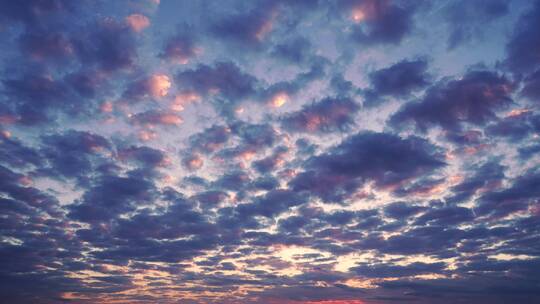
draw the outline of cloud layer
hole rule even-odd
[[[248,303],[277,304],[444,303],[540,303],[540,23],[540,1],[455,1],[437,2],[390,0],[290,1],[141,1],[81,2],[58,0],[0,1],[0,269],[0,298],[7,303]]]

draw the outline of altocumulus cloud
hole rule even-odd
[[[58,0],[0,1],[0,296],[5,303],[167,303],[226,304],[497,303],[540,303],[540,165],[540,23],[540,1],[494,0],[429,2],[397,0],[279,1],[189,1],[145,0],[102,2],[81,2]]]

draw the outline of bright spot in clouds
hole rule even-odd
[[[136,32],[140,32],[146,28],[150,26],[150,21],[146,16],[139,14],[133,14],[126,17],[126,21],[130,28]]]
[[[148,87],[150,95],[156,98],[161,97],[163,97],[167,95],[169,90],[171,87],[171,82],[168,76],[166,75],[160,74],[156,74],[151,76],[148,80]]]
[[[353,21],[357,23],[358,23],[364,20],[365,16],[364,12],[360,9],[359,8],[357,9],[353,9],[352,16]]]
[[[280,92],[273,97],[270,102],[270,105],[275,108],[279,108],[283,106],[289,99],[289,96],[285,93],[284,92]]]

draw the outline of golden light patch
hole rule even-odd
[[[529,109],[515,109],[511,111],[506,115],[507,118],[520,116],[527,113],[531,112],[531,110]]]
[[[245,109],[243,107],[239,107],[235,109],[235,112],[236,114],[240,114],[244,113]]]
[[[166,96],[172,84],[169,77],[167,75],[161,74],[156,74],[151,76],[148,80],[148,86],[149,94],[153,97],[157,98]]]
[[[269,103],[271,107],[278,108],[282,107],[284,104],[288,102],[289,98],[289,97],[286,93],[282,92],[277,94],[270,100],[270,103]]]
[[[247,161],[249,161],[253,159],[256,154],[254,151],[243,151],[239,156],[242,160]]]

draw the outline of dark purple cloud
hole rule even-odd
[[[210,31],[216,38],[226,40],[244,47],[256,47],[261,44],[272,30],[274,19],[277,14],[277,6],[278,2],[266,1],[262,1],[249,11],[241,12],[225,17],[211,25]]]
[[[213,66],[199,65],[196,69],[188,70],[179,73],[176,78],[178,85],[183,88],[192,89],[203,95],[222,95],[228,98],[245,98],[254,92],[254,87],[256,80],[253,76],[246,74],[240,70],[240,68],[233,63],[229,62],[220,62]]]
[[[328,97],[317,102],[304,106],[300,111],[289,114],[281,119],[283,127],[293,132],[324,133],[328,133],[346,129],[354,124],[354,115],[361,108],[355,101],[348,98],[334,98]]]
[[[530,99],[534,102],[537,102],[540,98],[540,69],[539,69],[527,76],[524,80],[524,86],[521,92],[522,95]]]
[[[380,264],[370,265],[372,264],[364,264],[353,267],[351,270],[355,272],[359,275],[363,277],[371,278],[376,277],[376,278],[387,277],[399,277],[415,275],[437,273],[441,273],[447,266],[443,263],[428,263],[416,262],[405,266]]]
[[[73,38],[74,50],[80,61],[87,66],[95,66],[106,72],[112,72],[123,69],[133,68],[137,57],[137,47],[135,33],[126,25],[113,19],[107,19],[98,22],[82,33],[77,35]]]
[[[512,100],[510,95],[513,90],[513,84],[503,76],[487,71],[474,71],[466,74],[462,79],[456,80],[441,81],[428,89],[424,97],[419,101],[407,103],[396,113],[391,118],[390,123],[396,127],[411,121],[419,130],[425,131],[428,127],[437,126],[450,130],[460,130],[462,123],[469,123],[475,125],[483,125],[496,117],[495,111],[511,104]]]
[[[57,178],[75,178],[79,183],[86,184],[89,182],[88,176],[96,169],[98,165],[106,163],[106,153],[111,153],[111,145],[107,139],[101,136],[87,132],[74,131],[72,130],[62,134],[56,134],[42,137],[43,147],[39,150],[51,167],[46,169],[40,174],[45,174]]]
[[[360,186],[369,181],[374,181],[376,186],[384,188],[393,187],[408,180],[420,177],[446,165],[442,160],[437,148],[425,140],[415,137],[403,139],[393,134],[364,132],[354,135],[344,141],[324,154],[312,157],[306,161],[305,170],[291,181],[291,186],[297,191],[306,191],[310,192],[326,201],[340,201],[353,195]]]
[[[536,186],[540,180],[540,175],[536,172],[531,170],[513,180],[513,184],[508,188],[497,191],[488,192],[481,196],[479,200],[478,205],[475,209],[476,213],[480,215],[500,216],[504,216],[518,211],[527,209],[530,204],[536,204],[540,193]]]
[[[169,61],[180,64],[185,64],[199,53],[199,49],[197,47],[195,42],[195,38],[187,33],[181,33],[169,38],[165,43],[162,53],[160,53],[160,57]]]
[[[398,4],[397,1],[386,1],[361,0],[359,1],[342,1],[343,6],[352,17],[353,20],[359,23],[353,26],[352,33],[352,39],[362,44],[370,45],[383,44],[399,44],[403,39],[414,28],[413,17],[417,3],[405,3],[405,5]]]
[[[373,72],[368,75],[372,86],[372,88],[367,90],[366,95],[366,104],[370,105],[377,102],[377,100],[385,96],[400,97],[406,97],[412,92],[426,87],[430,81],[430,77],[427,73],[428,64],[425,59],[419,59],[415,60],[404,60],[385,68]]]
[[[134,210],[138,204],[151,201],[156,198],[155,187],[152,182],[143,179],[139,177],[126,177],[105,175],[97,180],[94,185],[86,191],[81,200],[70,206],[70,212],[69,216],[73,219],[79,220],[85,222],[97,222],[110,220],[121,214]]]
[[[511,71],[524,74],[534,72],[538,67],[540,63],[538,56],[540,42],[538,33],[540,10],[540,2],[534,0],[531,10],[527,12],[518,20],[513,33],[506,47],[507,55],[506,62],[505,62]]]

